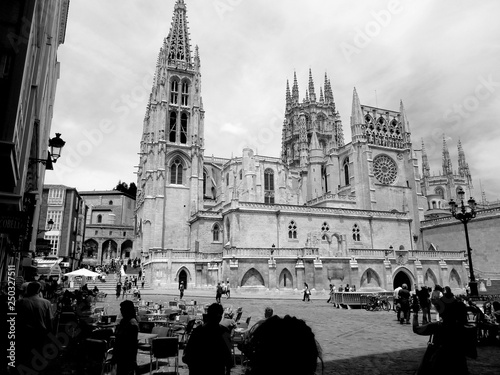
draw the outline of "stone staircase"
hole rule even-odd
[[[91,279],[87,282],[88,290],[92,290],[96,285],[100,292],[108,294],[115,294],[116,290],[116,285],[118,281],[118,277],[115,273],[111,273],[107,275],[105,283],[98,279],[92,280]],[[137,284],[139,290],[153,290],[146,277],[146,281],[143,289],[141,287],[141,283],[139,280]],[[129,273],[127,269],[127,275],[129,278],[139,274],[137,268],[137,273]],[[126,277],[122,276],[122,284],[125,278]]]

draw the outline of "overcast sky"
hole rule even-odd
[[[429,1],[249,0],[186,0],[192,47],[199,45],[202,68],[202,91],[205,113],[205,156],[238,157],[243,147],[252,146],[259,154],[278,157],[281,149],[281,130],[284,112],[286,80],[292,81],[296,70],[302,101],[308,81],[308,69],[312,69],[317,95],[327,73],[331,81],[336,104],[342,119],[346,143],[350,141],[349,121],[353,86],[357,89],[361,103],[399,111],[399,99],[403,100],[411,128],[414,148],[420,150],[422,137],[431,163],[431,174],[441,171],[442,139],[446,135],[454,169],[458,169],[457,140],[461,139],[474,182],[476,199],[481,200],[480,181],[489,201],[500,199],[500,123],[498,115],[500,104],[500,24],[497,20],[500,10],[500,2],[494,0],[477,2],[454,0]],[[119,180],[137,183],[135,173],[145,111],[159,50],[170,28],[175,0],[71,0],[65,42],[59,49],[58,58],[61,65],[51,132],[60,132],[67,144],[53,171],[46,172],[46,183],[58,183],[84,190],[111,190]]]

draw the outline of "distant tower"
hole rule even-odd
[[[465,155],[460,139],[458,141],[458,166],[459,164],[458,174],[462,177],[466,179],[470,187],[472,187],[472,180],[469,168],[467,161],[466,163]]]
[[[146,251],[152,248],[163,249],[189,249],[189,228],[186,224],[191,214],[197,211],[203,205],[203,162],[204,114],[201,96],[201,88],[200,59],[197,46],[193,59],[186,15],[186,6],[183,0],[177,0],[174,9],[173,19],[169,33],[160,50],[154,76],[153,85],[145,115],[138,170],[138,184],[137,219],[141,227],[142,250]]]
[[[443,174],[444,176],[453,175],[453,170],[451,161],[448,148],[444,134],[443,135],[443,141],[442,162],[442,168]]]

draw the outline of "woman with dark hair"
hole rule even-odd
[[[116,328],[115,335],[115,342],[113,352],[112,362],[117,364],[117,375],[129,375],[134,374],[137,364],[138,339],[139,325],[136,317],[135,306],[131,300],[126,300],[119,304],[122,318],[119,324]]]
[[[287,315],[283,318],[276,316],[268,317],[254,332],[251,337],[248,348],[247,354],[249,361],[249,365],[247,368],[246,375],[315,375],[319,358],[322,365],[323,372],[323,364],[321,350],[310,327],[303,320]]]

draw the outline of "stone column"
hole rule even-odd
[[[440,278],[440,282],[439,280],[440,285],[448,285],[448,267],[446,263],[442,258],[439,262]]]
[[[276,260],[272,257],[268,260],[269,274],[268,286],[269,290],[272,290],[277,289],[276,274]]]
[[[324,280],[323,273],[323,265],[321,259],[320,260],[319,257],[314,260],[314,283],[313,287],[316,291],[321,290],[325,290]]]
[[[385,282],[385,289],[390,291],[394,289],[393,285],[392,274],[392,266],[390,260],[386,257],[384,261]]]
[[[230,272],[230,285],[232,289],[238,288],[239,286],[239,279],[238,275],[239,263],[238,259],[235,258],[237,257],[232,257],[229,262]]]
[[[359,280],[359,267],[357,261],[353,256],[350,260],[350,278],[349,283],[351,287],[356,282],[353,280]],[[360,288],[360,284],[357,288],[358,289]]]
[[[419,287],[423,285],[424,283],[424,281],[423,268],[421,263],[417,258],[414,263],[415,271],[416,276],[417,278],[415,287]]]
[[[298,259],[297,262],[295,266],[296,274],[295,281],[296,279],[295,289],[302,289],[303,285],[305,281],[305,270],[304,263],[302,259]]]

